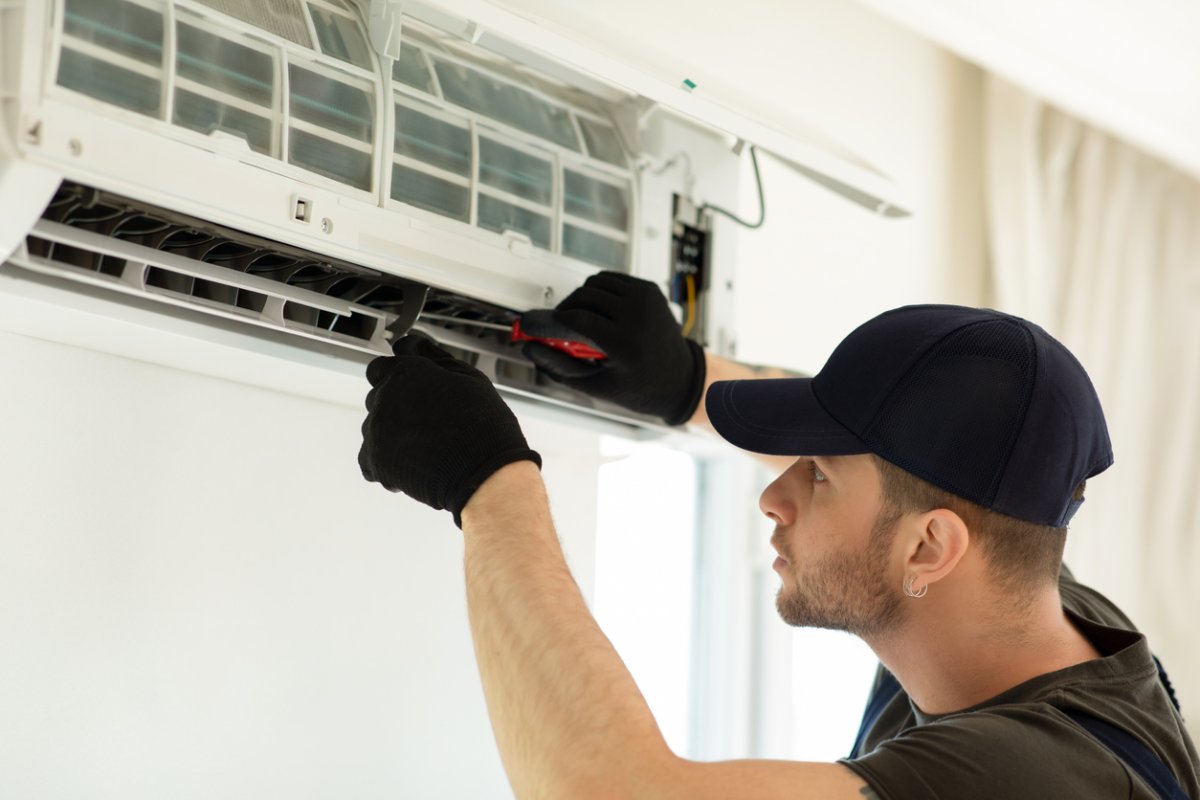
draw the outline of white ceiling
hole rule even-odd
[[[1077,116],[1120,137],[1200,178],[1200,4],[1189,0],[1021,0],[938,0],[859,0],[863,4],[937,42],[965,58]]]

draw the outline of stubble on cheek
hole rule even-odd
[[[829,553],[813,563],[797,564],[790,549],[779,548],[788,562],[785,577],[776,598],[777,609],[784,622],[797,627],[813,627],[847,631],[864,637],[889,630],[899,624],[903,615],[899,596],[886,582],[886,569],[890,526],[873,530],[867,547],[860,551]]]

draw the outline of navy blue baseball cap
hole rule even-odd
[[[1114,458],[1099,398],[1081,363],[1060,343],[1034,323],[992,310],[946,305],[916,305],[885,312],[857,328],[837,346],[819,373],[811,378],[723,381],[712,384],[705,399],[708,417],[719,434],[738,448],[771,455],[843,455],[873,453],[934,485],[987,508],[1032,523],[1064,527],[1080,505],[1071,498],[1078,484],[1110,467]]]

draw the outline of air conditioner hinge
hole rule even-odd
[[[401,43],[402,21],[402,0],[371,0],[369,9],[368,28],[371,44],[380,55],[394,59],[399,58]]]

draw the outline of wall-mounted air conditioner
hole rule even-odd
[[[425,3],[338,0],[12,0],[0,4],[0,255],[7,277],[48,282],[175,312],[231,320],[343,351],[352,359],[388,352],[390,339],[417,325],[485,368],[502,387],[602,415],[646,423],[541,379],[502,333],[466,323],[508,324],[525,309],[553,306],[596,269],[622,270],[657,281],[679,302],[688,332],[720,351],[732,325],[722,262],[708,238],[702,202],[736,203],[742,144],[758,145],[854,201],[887,215],[903,214],[885,178],[662,87],[593,54],[575,53],[564,41],[495,5],[467,2]]]

